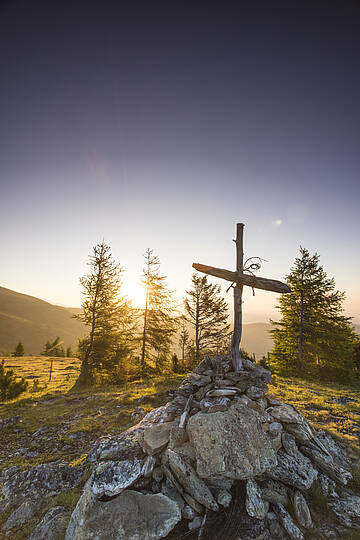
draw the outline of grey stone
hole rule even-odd
[[[80,482],[84,470],[80,467],[71,467],[65,464],[57,464],[42,464],[28,469],[24,471],[16,470],[5,480],[1,489],[1,498],[4,508],[9,509],[20,505],[23,501],[31,499],[35,501],[47,496],[55,495],[73,488]]]
[[[264,482],[261,490],[262,498],[267,501],[273,504],[281,504],[285,506],[287,505],[289,501],[288,492],[288,488],[279,482],[272,480],[268,480]]]
[[[168,449],[166,452],[170,467],[173,473],[186,492],[188,493],[201,504],[210,509],[216,511],[219,509],[218,505],[211,492],[203,480],[199,478],[194,469],[187,463],[175,452]]]
[[[200,401],[200,407],[202,412],[207,412],[211,413],[221,411],[226,411],[229,407],[231,405],[231,401],[230,399],[226,397],[208,398],[206,397]]]
[[[142,462],[136,458],[133,460],[125,460],[117,462],[111,461],[100,463],[94,471],[91,478],[91,490],[95,497],[99,498],[105,495],[110,496],[118,495],[120,493],[126,488],[130,486],[141,476]]]
[[[163,479],[164,473],[162,466],[158,466],[153,469],[152,476],[155,481],[159,482]]]
[[[218,504],[226,508],[229,507],[230,504],[232,499],[232,496],[230,492],[226,490],[222,489],[220,489],[216,497]]]
[[[257,378],[265,383],[267,383],[271,382],[272,376],[271,372],[258,364],[256,364],[247,359],[243,359],[243,366],[245,370],[249,371]]]
[[[204,507],[190,495],[188,493],[184,492],[183,492],[182,496],[189,506],[191,506],[194,510],[196,512],[199,514],[202,514],[204,510]]]
[[[25,500],[8,518],[4,524],[2,528],[5,531],[20,527],[26,523],[30,519],[34,516],[39,503],[31,500]]]
[[[299,451],[295,441],[295,437],[289,433],[283,432],[282,435],[282,443],[283,447],[287,454],[291,456],[296,458],[296,455],[297,457]]]
[[[182,511],[185,505],[184,499],[183,498],[177,489],[172,486],[167,480],[166,482],[162,482],[161,487],[161,492],[169,498],[173,500],[173,501],[177,503],[181,511]]]
[[[199,529],[201,525],[202,519],[202,517],[198,516],[196,516],[192,521],[188,523],[188,528],[191,530]]]
[[[285,531],[281,525],[275,513],[273,512],[269,512],[266,517],[266,521],[271,537],[271,539],[282,540],[288,540],[288,537]]]
[[[143,457],[143,451],[140,442],[139,436],[142,430],[143,429],[131,428],[118,436],[110,437],[102,437],[96,441],[88,457],[89,461],[93,462],[109,460],[113,461]]]
[[[360,497],[351,493],[346,493],[339,497],[334,499],[329,502],[329,505],[333,511],[336,515],[338,519],[341,524],[347,527],[360,526]]]
[[[279,504],[275,506],[275,512],[280,522],[286,531],[289,536],[292,540],[304,540],[304,535],[294,522],[289,513],[285,509],[283,505]]]
[[[142,467],[141,471],[141,475],[147,478],[151,476],[153,472],[156,462],[156,458],[153,456],[149,455],[145,460]]]
[[[275,437],[282,433],[283,428],[282,425],[278,422],[271,422],[269,425],[269,433],[270,435]]]
[[[102,502],[95,499],[91,493],[90,485],[88,482],[72,515],[65,536],[65,540],[154,540],[165,537],[181,519],[181,512],[178,504],[162,494],[153,494],[145,495],[131,490],[127,490],[111,500]]]
[[[274,419],[280,422],[287,423],[302,423],[303,419],[302,415],[293,407],[287,404],[281,404],[281,405],[268,408],[267,410]]]
[[[258,414],[241,403],[235,403],[227,411],[210,414],[198,413],[189,420],[187,427],[189,438],[195,450],[198,475],[205,479],[219,478],[242,479],[251,478],[264,472],[276,465],[276,454],[271,445],[270,440],[264,431]]]
[[[146,412],[144,409],[144,408],[137,406],[139,407],[135,407],[130,416],[132,421],[139,420],[145,416]]]
[[[143,448],[148,454],[152,455],[157,453],[164,449],[167,445],[170,439],[170,433],[172,428],[178,425],[174,422],[168,422],[151,426],[144,431],[141,439]]]
[[[190,505],[186,504],[183,509],[182,512],[182,518],[188,520],[192,520],[196,517],[196,513],[195,511]]]
[[[40,522],[35,528],[29,536],[29,540],[57,540],[64,537],[67,526],[68,518],[67,510],[64,507],[58,506],[52,508],[48,511]]]
[[[188,441],[181,445],[176,447],[176,453],[182,457],[183,459],[191,464],[195,463],[196,458],[194,449],[192,445],[189,441]]]
[[[249,479],[246,484],[246,500],[245,504],[247,512],[250,516],[259,519],[263,519],[266,515],[269,509],[269,503],[263,500],[262,497],[260,488],[257,483],[253,479]]]
[[[278,461],[277,466],[268,471],[267,474],[272,479],[277,480],[291,486],[293,486],[301,490],[306,490],[310,488],[318,473],[317,471],[312,465],[311,461],[304,456],[299,451],[296,457],[290,456],[282,450],[277,453]]]
[[[277,433],[279,434],[274,437],[271,437],[271,440],[270,440],[272,448],[273,448],[275,452],[278,452],[282,446],[282,440],[281,433]]]
[[[295,513],[298,523],[302,526],[306,528],[312,528],[312,520],[310,511],[305,498],[301,492],[297,491],[294,496],[294,501]]]
[[[267,386],[263,387],[255,386],[251,386],[247,389],[246,394],[250,399],[254,400],[262,398],[264,395],[268,390]]]
[[[336,489],[336,482],[332,480],[327,476],[323,474],[319,474],[318,477],[320,488],[322,492],[326,497],[333,498],[337,498],[338,496]]]
[[[303,446],[300,448],[303,453],[310,458],[313,463],[324,473],[336,481],[341,483],[343,485],[347,485],[348,481],[352,479],[352,476],[350,472],[344,469],[335,462],[331,456],[324,453],[318,447],[311,443],[308,443],[307,446]]]

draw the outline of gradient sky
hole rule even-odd
[[[1,250],[0,285],[63,305],[81,304],[80,276],[86,272],[86,261],[92,246],[104,238],[126,271],[124,278],[128,292],[137,286],[142,265],[142,255],[149,246],[160,256],[163,272],[180,299],[190,283],[193,261],[231,268],[236,264],[233,239],[237,221],[245,223],[245,256],[258,255],[268,260],[260,274],[283,280],[301,245],[320,254],[325,271],[336,280],[338,289],[347,291],[346,312],[360,322],[359,252],[360,86],[360,8],[358,2],[169,2],[11,1],[0,4],[0,202]],[[265,320],[274,315],[275,294],[259,291],[254,299],[249,291],[244,300],[248,320]]]

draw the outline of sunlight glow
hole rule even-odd
[[[138,281],[126,280],[124,279],[123,287],[122,291],[128,298],[132,303],[135,308],[142,309],[145,307],[145,292],[142,286]]]

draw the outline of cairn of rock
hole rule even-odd
[[[101,437],[88,456],[94,468],[70,520],[65,540],[112,539],[123,540],[172,538],[193,538],[230,539],[285,539],[302,540],[307,532],[315,538],[338,538],[360,527],[360,498],[351,487],[351,462],[344,448],[324,432],[315,430],[293,406],[283,403],[267,394],[272,373],[244,359],[244,371],[234,372],[229,357],[216,356],[211,359],[207,356],[183,382],[179,389],[167,392],[172,400],[164,406],[150,412],[135,426],[116,437]],[[316,523],[317,508],[312,507],[309,493],[315,481],[327,503],[330,513],[326,523]]]

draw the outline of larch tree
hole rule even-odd
[[[278,308],[281,314],[281,320],[277,322],[271,321],[275,327],[271,332],[274,339],[274,349],[271,357],[273,362],[280,370],[295,369],[301,373],[316,368],[318,372],[331,376],[337,373],[344,378],[350,377],[355,368],[355,356],[354,349],[356,341],[356,337],[351,325],[351,318],[343,315],[342,305],[346,293],[336,290],[334,279],[329,278],[319,263],[320,256],[316,253],[311,256],[308,250],[300,247],[300,257],[296,258],[293,266],[286,280],[292,292],[280,296]]]
[[[166,276],[160,275],[160,260],[149,247],[144,255],[145,265],[143,269],[142,280],[145,291],[145,306],[142,316],[141,349],[141,371],[143,375],[149,365],[149,361],[155,365],[156,371],[160,371],[167,359],[174,334],[176,333],[178,321],[174,302],[171,293],[166,284]]]
[[[195,361],[199,362],[201,355],[206,351],[216,352],[226,336],[228,336],[230,326],[227,321],[229,315],[228,306],[224,298],[220,294],[220,286],[208,283],[207,276],[199,276],[193,273],[192,278],[192,288],[186,292],[187,296],[184,301],[185,312],[188,320],[194,328],[195,340]]]
[[[80,374],[73,388],[78,389],[94,384],[97,375],[113,373],[120,361],[130,350],[134,323],[133,311],[125,297],[121,295],[121,289],[122,283],[121,279],[122,267],[114,261],[108,245],[104,241],[94,247],[88,263],[91,269],[90,273],[79,280],[83,288],[84,300],[82,304],[82,314],[74,316],[90,328],[89,335],[79,342],[79,351],[82,362]]]

